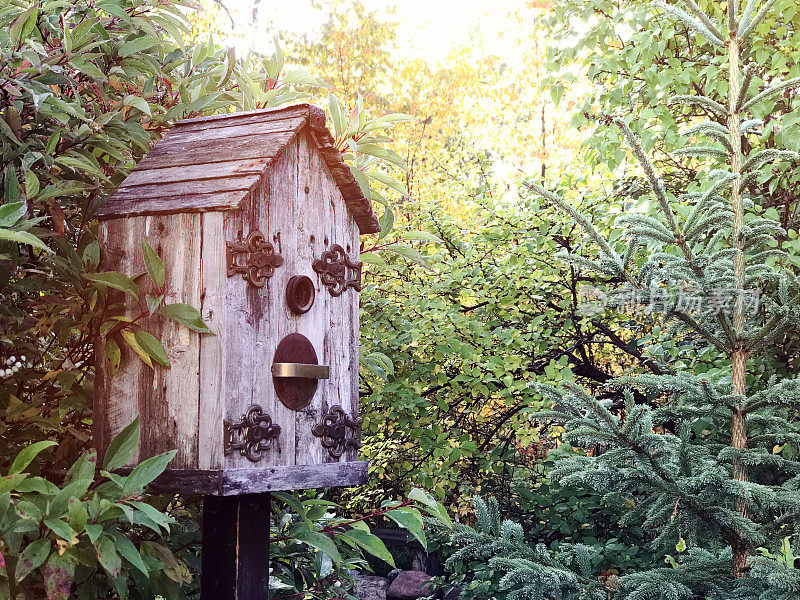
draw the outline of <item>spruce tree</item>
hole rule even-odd
[[[589,485],[632,507],[625,520],[641,522],[666,564],[608,579],[590,572],[590,549],[563,545],[557,552],[530,546],[510,523],[494,526],[484,517],[476,529],[461,527],[453,539],[464,555],[491,557],[490,564],[508,573],[501,582],[508,598],[550,599],[777,600],[800,598],[800,570],[795,569],[791,545],[800,536],[800,464],[797,460],[800,381],[752,368],[781,345],[787,331],[800,325],[800,284],[790,256],[779,244],[787,236],[780,223],[764,213],[762,190],[769,190],[773,167],[780,163],[796,164],[797,152],[761,143],[762,118],[782,92],[800,86],[800,79],[788,79],[759,90],[759,74],[765,71],[750,51],[749,40],[776,0],[728,0],[723,21],[718,23],[693,0],[682,0],[681,4],[655,3],[665,17],[677,20],[713,46],[728,67],[727,91],[719,96],[680,95],[669,101],[683,115],[703,115],[684,133],[687,144],[674,152],[677,159],[700,164],[700,184],[672,194],[622,115],[597,115],[600,126],[618,128],[649,183],[649,208],[621,215],[616,224],[623,232],[624,246],[604,238],[560,193],[531,182],[528,188],[566,212],[585,229],[598,251],[598,260],[566,255],[577,267],[623,284],[607,293],[612,305],[643,305],[663,313],[670,324],[669,335],[690,340],[695,353],[713,357],[714,367],[704,377],[676,363],[668,374],[627,376],[609,384],[625,396],[624,408],[615,408],[576,385],[538,387],[554,406],[540,417],[564,424],[563,441],[586,451],[558,462],[553,476],[563,485]],[[644,392],[652,403],[636,404],[633,390]]]

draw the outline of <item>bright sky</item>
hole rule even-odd
[[[476,33],[483,39],[483,46],[487,52],[503,56],[511,51],[509,36],[504,36],[507,11],[524,4],[524,0],[412,0],[361,0],[366,8],[386,15],[394,6],[394,14],[390,16],[390,20],[398,22],[397,33],[398,41],[406,56],[424,58],[433,63],[446,57],[450,50],[468,44]],[[326,20],[325,12],[313,9],[311,0],[261,0],[259,8],[259,23],[273,21],[278,29],[289,32],[313,34]],[[265,35],[264,28],[257,25],[251,28],[252,18],[252,0],[224,0],[225,5],[234,13],[237,32],[247,40],[243,45],[272,53],[271,35]],[[230,22],[220,23],[224,29],[229,29]]]

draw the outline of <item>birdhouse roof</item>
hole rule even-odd
[[[180,120],[152,149],[96,213],[100,219],[142,215],[233,210],[238,209],[266,174],[272,163],[303,129],[308,129],[362,234],[379,232],[380,228],[377,218],[325,125],[325,112],[320,108],[306,103],[282,109],[267,109]]]

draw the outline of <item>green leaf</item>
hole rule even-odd
[[[365,263],[374,265],[382,267],[386,267],[387,265],[386,261],[379,255],[373,252],[367,252],[360,254],[360,260]]]
[[[100,248],[98,242],[95,241],[88,244],[84,249],[82,260],[86,266],[92,269],[96,268],[100,260]]]
[[[34,443],[24,449],[17,455],[12,464],[9,471],[9,475],[15,475],[22,472],[33,460],[38,454],[47,448],[58,445],[55,441],[46,440]]]
[[[22,201],[0,205],[0,227],[11,227],[17,224],[20,220],[24,219],[27,208],[26,202]]]
[[[443,241],[438,237],[426,231],[411,231],[405,233],[402,235],[403,239],[412,240],[419,240],[431,242],[436,243],[443,243]]]
[[[160,288],[164,286],[165,278],[165,272],[162,260],[149,244],[146,240],[142,240],[142,244],[144,260],[149,276],[155,285]]]
[[[385,516],[396,523],[401,527],[409,531],[421,544],[427,551],[427,543],[423,528],[423,523],[421,515],[416,509],[398,508],[387,512]]]
[[[103,534],[97,540],[94,545],[100,565],[103,567],[112,579],[116,578],[120,575],[122,566],[121,559],[117,551],[113,538],[107,535]]]
[[[131,423],[124,428],[111,441],[105,454],[102,466],[106,471],[113,471],[125,465],[133,456],[136,451],[140,437],[140,418],[138,415]]]
[[[122,330],[120,333],[131,349],[139,356],[141,360],[151,368],[153,368],[152,361],[150,355],[140,346],[138,341],[135,336],[134,332],[127,330]]]
[[[180,303],[173,303],[162,307],[158,312],[164,316],[179,322],[192,330],[201,333],[214,334],[202,320],[200,312],[195,308],[186,304]]]
[[[302,520],[307,520],[305,506],[301,501],[291,494],[283,492],[274,492],[272,496],[283,502],[293,509]]]
[[[32,234],[25,231],[14,231],[0,227],[0,241],[9,241],[32,246],[36,248],[48,252],[52,251],[38,238]]]
[[[29,200],[34,198],[38,194],[40,187],[40,183],[38,178],[34,172],[30,169],[26,172],[25,179],[25,192],[26,196]]]
[[[105,346],[105,355],[109,377],[112,378],[116,375],[118,369],[121,361],[121,352],[118,345],[114,339],[107,339]]]
[[[82,479],[93,479],[96,470],[97,456],[96,450],[92,450],[82,453],[69,469],[65,482],[69,483],[75,480]]]
[[[341,562],[341,557],[333,541],[328,537],[318,532],[310,530],[305,523],[300,523],[292,529],[289,535],[293,538],[303,542],[327,554],[332,561],[338,566]]]
[[[123,496],[129,496],[134,492],[138,492],[142,490],[164,471],[169,462],[173,459],[178,450],[173,450],[148,459],[136,466],[125,480],[122,493]]]
[[[383,560],[394,567],[395,563],[392,556],[381,539],[371,533],[356,529],[350,529],[342,535],[351,539],[359,546],[371,554]]]
[[[28,473],[21,473],[23,474],[11,475],[0,478],[0,496],[4,495],[13,490],[22,482],[28,477]]]
[[[59,537],[67,541],[72,541],[72,529],[66,522],[60,519],[46,518],[43,521],[44,525],[48,527],[52,531]]]
[[[33,29],[36,23],[38,12],[38,5],[35,4],[24,12],[14,21],[9,30],[9,36],[12,42],[15,46],[19,46],[21,42]]]
[[[99,537],[103,531],[102,525],[94,523],[85,526],[85,530],[89,539],[90,543],[94,544]]]
[[[391,206],[386,206],[383,214],[379,221],[381,228],[379,239],[383,239],[390,233],[394,226],[395,217],[393,210]]]
[[[70,528],[80,535],[87,527],[88,515],[86,509],[81,501],[77,497],[72,497],[68,503],[68,515]]]
[[[139,300],[139,288],[133,280],[122,273],[113,271],[108,272],[89,274],[83,274],[87,280],[122,291],[133,296]]]
[[[27,577],[31,572],[41,566],[47,559],[50,553],[51,544],[49,540],[45,539],[40,539],[34,541],[27,545],[20,555],[18,559],[15,571],[15,579],[20,582]]]
[[[327,100],[328,107],[334,126],[334,136],[337,138],[345,131],[346,125],[344,118],[344,113],[341,102],[336,96],[329,94]]]
[[[362,171],[352,165],[348,165],[350,171],[354,178],[358,183],[363,195],[367,198],[370,198],[371,189],[367,175]]]
[[[152,521],[165,529],[167,533],[169,533],[170,525],[175,522],[171,517],[152,506],[144,502],[132,501],[130,505],[141,511]]]
[[[146,576],[148,576],[149,572],[146,565],[143,560],[139,551],[133,543],[129,539],[119,532],[113,532],[113,537],[116,545],[116,549],[122,557]]]
[[[408,246],[398,245],[389,245],[386,249],[402,256],[407,259],[420,265],[426,269],[431,271],[431,268],[426,258],[417,250]]]
[[[160,341],[151,334],[145,331],[139,331],[135,332],[134,337],[141,348],[153,359],[160,364],[170,369],[170,363],[166,354]]]
[[[132,107],[137,109],[148,116],[152,116],[150,107],[148,103],[145,99],[140,96],[128,95],[123,99],[123,105]]]
[[[372,178],[397,191],[403,196],[408,196],[408,193],[405,187],[399,182],[393,178],[383,173],[379,172],[371,172],[367,174]]]
[[[405,171],[409,170],[404,160],[393,150],[377,144],[364,142],[357,145],[357,152],[364,154],[371,155],[393,164]]]
[[[119,48],[118,53],[119,56],[124,58],[132,55],[141,53],[149,49],[158,44],[158,40],[147,36],[143,36],[125,43]]]

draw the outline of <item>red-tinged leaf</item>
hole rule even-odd
[[[71,557],[54,553],[45,566],[43,574],[46,593],[48,600],[69,600],[74,577],[75,563]]]

